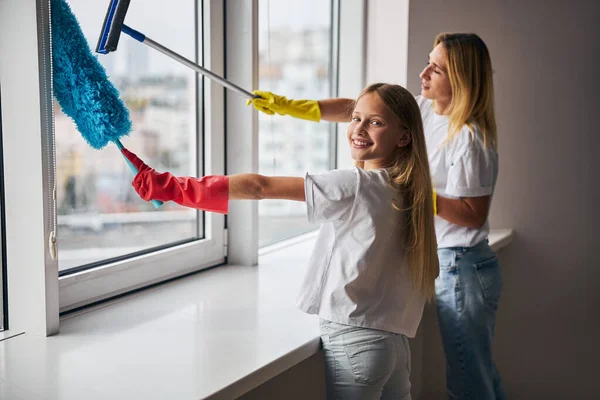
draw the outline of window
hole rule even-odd
[[[336,70],[334,63],[334,42],[336,27],[334,20],[334,3],[320,0],[301,1],[259,0],[259,88],[295,99],[321,99],[333,96]],[[259,173],[267,175],[281,175],[302,176],[307,172],[313,173],[325,171],[335,167],[335,125],[298,120],[290,117],[271,116],[259,112]],[[307,222],[305,204],[270,200],[259,202],[259,246],[263,246],[313,230],[318,227]]]
[[[55,129],[57,176],[57,198],[59,250],[59,271],[64,272],[157,247],[202,237],[202,219],[200,214],[168,203],[158,210],[154,210],[151,204],[140,200],[131,186],[132,174],[114,145],[99,151],[91,148],[83,141],[73,122],[55,106]],[[117,52],[98,56],[111,80],[119,90],[129,110],[133,124],[133,132],[122,142],[155,169],[182,175],[196,175],[200,160],[197,151],[198,126],[197,121],[199,111],[195,72],[123,34]],[[164,1],[131,2],[126,22],[152,37],[160,38],[161,43],[193,60],[196,54],[194,1],[178,1],[169,6],[169,12],[165,12]],[[92,49],[96,43],[106,9],[106,1],[70,0],[70,4],[79,21]]]
[[[224,220],[222,216],[188,209],[171,202],[158,209],[140,199],[131,185],[133,175],[116,147],[111,145],[99,151],[88,146],[72,122],[55,102],[54,109],[57,193],[58,254],[61,288],[60,304],[62,310],[142,286],[143,282],[152,283],[221,262],[224,258],[223,242]],[[207,173],[223,173],[223,138],[212,139],[207,150],[203,138],[210,138],[213,133],[204,131],[203,104],[210,99],[205,99],[202,81],[193,70],[122,33],[117,52],[97,56],[130,111],[134,130],[121,141],[157,171],[168,171],[176,175],[197,176]],[[160,0],[149,0],[131,3],[126,17],[126,24],[187,58],[202,64],[203,34],[202,2],[195,0],[177,1],[168,4]],[[81,26],[91,48],[95,48],[106,10],[107,1],[68,0],[70,5]],[[108,280],[106,285],[87,281],[88,289],[70,287],[80,281],[77,275],[89,271],[89,278]],[[109,282],[107,266],[117,271],[129,270],[130,279]],[[203,156],[210,151],[209,159]]]

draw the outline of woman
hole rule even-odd
[[[427,65],[421,73],[421,94],[417,99],[423,121],[430,167],[434,190],[437,194],[434,205],[440,274],[435,284],[438,316],[447,362],[447,386],[449,399],[505,399],[499,374],[492,357],[492,346],[497,308],[502,285],[500,270],[496,255],[486,240],[489,233],[488,214],[498,172],[497,140],[491,60],[485,43],[476,34],[456,33],[442,33],[436,37]],[[255,108],[269,114],[276,113],[314,121],[324,120],[338,122],[349,122],[352,100],[339,98],[318,101],[308,100],[291,100],[267,92],[255,91],[262,98],[251,101]]]

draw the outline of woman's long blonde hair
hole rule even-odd
[[[449,141],[461,130],[464,125],[468,126],[473,135],[475,124],[482,133],[485,146],[497,147],[497,135],[494,105],[493,73],[490,55],[486,45],[478,35],[469,33],[441,33],[434,39],[434,49],[440,42],[446,51],[448,62],[447,68],[452,91],[452,99],[449,109],[449,129],[447,141]]]
[[[420,110],[413,95],[401,86],[381,83],[376,83],[363,90],[359,97],[373,93],[377,95],[396,117],[402,129],[411,135],[411,142],[406,146],[397,148],[393,161],[387,169],[390,177],[392,187],[401,195],[402,202],[398,204],[393,203],[395,209],[405,212],[406,218],[404,222],[407,228],[403,245],[405,249],[406,258],[415,288],[430,300],[435,293],[434,282],[439,273],[439,265],[437,253],[437,244],[434,225],[432,185]],[[364,167],[364,162],[356,162],[359,167]]]

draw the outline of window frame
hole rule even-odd
[[[52,106],[50,64],[50,11],[49,0],[38,0],[34,2],[0,2],[0,55],[0,79],[2,83],[2,132],[4,184],[4,239],[6,243],[6,251],[3,255],[7,272],[5,286],[10,289],[7,294],[9,329],[0,335],[0,340],[26,332],[48,336],[57,333],[59,329],[58,296],[58,264],[50,253],[53,226],[52,213],[46,212],[53,207],[54,188],[53,159],[52,151],[47,151]]]
[[[7,294],[6,263],[5,219],[4,172],[2,131],[2,98],[1,81],[0,84],[0,332],[8,329],[8,319]]]

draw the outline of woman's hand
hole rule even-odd
[[[258,110],[269,115],[277,114],[282,115],[288,115],[296,118],[318,122],[320,121],[321,117],[320,107],[318,102],[314,100],[292,100],[267,91],[262,91],[256,90],[251,93],[259,97],[247,101],[247,105],[251,104]]]

